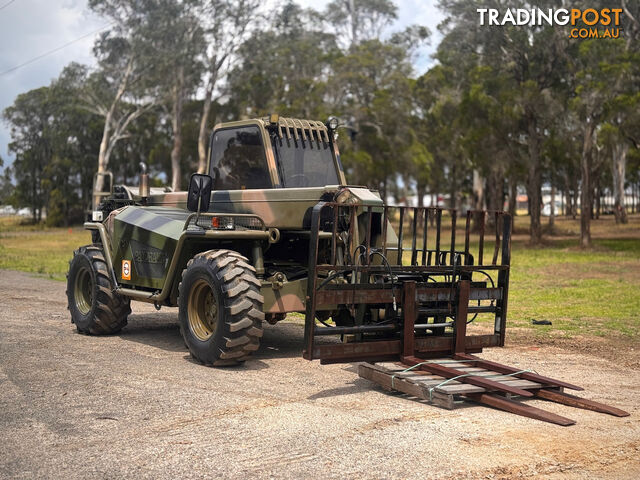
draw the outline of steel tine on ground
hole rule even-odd
[[[530,418],[547,422],[563,426],[575,425],[576,421],[529,405],[524,404],[502,396],[489,393],[469,393],[464,396],[476,402],[512,413]]]
[[[535,396],[542,399],[569,406],[608,414],[619,417],[625,417],[630,415],[629,413],[623,410],[600,403],[592,400],[586,399],[562,392],[545,389],[541,389],[535,392]]]
[[[464,361],[473,361],[477,366],[500,373],[509,374],[519,378],[557,387],[562,387],[582,392],[583,388],[566,382],[530,372],[523,372],[519,369],[495,362],[482,359],[473,355],[461,353],[457,353],[452,358]]]

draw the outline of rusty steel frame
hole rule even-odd
[[[509,396],[540,399],[621,417],[630,415],[625,411],[594,401],[564,393],[561,389],[584,390],[576,385],[473,356],[487,346],[504,346],[510,263],[511,217],[503,212],[494,212],[495,242],[490,264],[484,266],[487,212],[467,211],[465,225],[464,250],[455,250],[457,211],[434,208],[391,207],[368,207],[321,202],[312,209],[303,357],[310,360],[320,359],[322,363],[397,360],[416,373],[423,372],[486,389],[484,393],[462,393],[462,397],[471,401],[523,416],[563,426],[576,424],[574,420],[514,400]],[[316,327],[316,312],[349,304],[355,314],[354,326]],[[385,324],[363,324],[366,306],[396,305],[397,301],[401,305],[402,315]],[[490,312],[495,315],[493,335],[467,335],[467,315]],[[532,382],[538,387],[519,388],[484,376],[465,372],[464,367],[475,367],[507,376]],[[320,232],[326,232],[321,224],[323,209],[331,208],[330,233],[328,263],[320,263]],[[389,212],[392,208],[399,209],[398,242],[396,249],[387,245]],[[348,240],[339,263],[338,247],[339,224],[341,211],[348,220]],[[497,271],[497,285],[490,288],[483,282],[472,282],[473,272]],[[443,214],[446,210],[451,220],[450,248],[442,250],[441,235]],[[354,335],[355,343],[316,344],[316,336]],[[382,245],[378,250],[372,244],[372,227],[375,214],[380,214]],[[471,254],[471,217],[479,218],[477,258]],[[394,380],[379,371],[372,380],[394,390]],[[401,391],[420,396],[423,390],[400,380],[397,387]],[[431,218],[435,224],[435,244],[433,250],[428,248],[428,223]],[[362,242],[352,243],[356,232],[360,230],[359,218],[364,218],[366,228]],[[331,283],[331,277],[349,272],[353,283]],[[405,249],[405,218],[410,218],[410,248]],[[386,276],[391,286],[370,282],[374,275]],[[435,328],[453,327],[453,335],[435,335]],[[423,280],[428,275],[445,277],[443,281],[430,284]],[[492,306],[473,306],[469,302],[492,299]],[[373,254],[378,254],[387,264],[371,264]],[[404,252],[410,252],[410,265],[403,265]],[[434,323],[416,323],[421,318],[434,318]],[[366,338],[370,333],[383,334],[383,339]],[[432,329],[434,335],[419,335],[415,332]],[[451,362],[460,365],[456,368],[442,364]],[[447,317],[453,318],[450,323],[439,320]],[[427,359],[444,357],[450,361]],[[420,225],[422,229],[420,243],[418,237]],[[394,252],[395,263],[389,262]]]
[[[479,353],[484,347],[504,346],[508,293],[511,234],[511,217],[503,212],[494,212],[496,237],[491,263],[483,266],[487,212],[467,211],[463,249],[456,250],[456,228],[458,215],[455,210],[427,207],[379,207],[321,202],[312,209],[303,358],[330,363],[353,360],[372,360],[408,354],[424,357],[457,352]],[[317,327],[316,313],[337,305],[349,305],[356,314],[355,327]],[[389,306],[397,301],[402,307],[401,320],[385,325],[361,325],[366,306]],[[495,315],[493,335],[467,336],[462,327],[466,327],[467,314],[490,313]],[[356,343],[317,345],[316,336],[355,334]],[[484,282],[463,282],[478,271],[487,276],[490,271],[497,272],[497,284],[490,287]],[[434,325],[455,326],[456,335],[416,335],[415,331],[435,329]],[[398,211],[397,246],[387,244],[392,210]],[[478,254],[475,258],[471,249],[471,218],[481,218],[478,228]],[[326,283],[326,276],[350,273],[359,282],[346,284]],[[442,239],[443,219],[445,212],[450,220],[451,233],[448,248],[443,248]],[[373,276],[386,276],[387,283],[382,285],[368,281]],[[348,233],[347,244],[341,246],[338,241],[343,230]],[[355,242],[354,238],[364,222],[365,229],[361,239]],[[366,336],[373,333],[385,334],[385,339],[371,339]],[[432,324],[415,323],[420,318],[434,318]],[[331,240],[320,240],[320,234],[331,232]],[[410,255],[410,265],[402,265],[405,252]],[[492,300],[492,306],[479,306],[480,300]],[[380,238],[377,247],[372,244],[372,237],[379,234]],[[320,261],[320,247],[330,252]],[[428,246],[429,236],[436,238],[432,249]],[[438,318],[452,317],[452,322],[438,322]],[[348,225],[340,226],[340,219],[348,219]],[[416,283],[411,277],[430,279]],[[374,220],[381,222],[374,234]],[[444,278],[448,281],[437,282],[432,277]],[[371,260],[376,256],[381,259],[378,264]],[[388,282],[391,277],[405,279]],[[469,301],[478,301],[478,305],[469,305]],[[408,236],[410,247],[403,244]],[[428,307],[429,302],[440,307]],[[431,219],[436,226],[428,226]],[[342,257],[337,253],[342,247]]]

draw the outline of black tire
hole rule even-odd
[[[104,256],[101,245],[93,245],[80,248],[74,252],[67,276],[67,288],[68,308],[71,314],[72,321],[80,333],[95,335],[115,334],[127,324],[127,317],[131,312],[129,299],[113,292],[113,285]]]
[[[264,299],[259,290],[261,285],[255,274],[255,269],[248,262],[247,258],[232,250],[211,250],[197,255],[188,262],[179,285],[179,323],[182,336],[193,358],[207,366],[223,366],[240,364],[259,348],[259,341],[263,334],[262,323],[264,316],[262,309]]]

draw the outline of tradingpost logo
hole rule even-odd
[[[503,10],[494,8],[478,8],[480,25],[501,26],[509,25],[520,26],[570,26],[569,33],[569,38],[620,38],[622,8],[604,8],[600,9],[588,8],[581,9],[575,8],[543,9],[535,8],[531,9],[509,8]]]

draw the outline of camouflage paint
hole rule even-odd
[[[111,246],[113,274],[122,288],[121,292],[134,298],[149,301],[161,300],[168,304],[175,304],[175,288],[188,257],[198,252],[218,248],[222,237],[227,241],[232,238],[239,251],[250,251],[249,245],[255,245],[256,240],[245,232],[208,232],[204,235],[192,236],[185,233],[185,222],[191,213],[186,210],[187,192],[164,192],[159,189],[153,189],[144,206],[128,206],[111,213],[105,221],[109,238],[106,244]],[[269,123],[269,117],[221,124],[216,126],[212,135],[219,129],[252,126],[258,127],[265,143],[265,152],[273,189],[213,191],[208,213],[254,214],[262,219],[266,227],[293,234],[309,231],[311,209],[321,200],[329,201],[339,198],[346,202],[374,206],[377,213],[382,210],[383,202],[378,193],[363,187],[347,187],[336,185],[300,188],[279,188],[281,184],[268,130],[275,128],[278,135],[296,138],[303,134],[305,141],[328,141],[333,147],[334,164],[341,182],[346,183],[336,143],[322,123],[304,120],[280,118],[277,123]],[[263,279],[261,291],[265,298],[264,313],[279,313],[305,310],[306,278],[285,282],[278,287]],[[132,268],[130,280],[124,280],[121,267],[123,260],[131,261]],[[255,233],[261,247],[264,251],[269,243],[266,238]],[[132,200],[142,203],[142,199],[131,187],[128,191]],[[388,229],[389,235],[394,236],[393,229]],[[307,241],[303,235],[299,241]],[[89,222],[87,228],[93,228]]]

